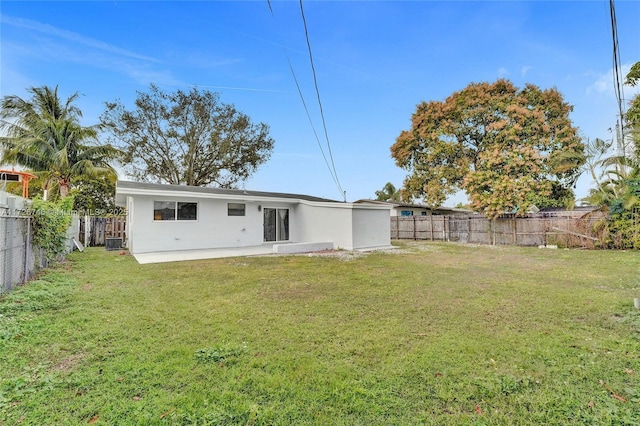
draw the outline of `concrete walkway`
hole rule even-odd
[[[170,251],[147,253],[142,253],[134,254],[135,259],[141,264],[172,262],[190,260],[196,260],[245,256],[274,254],[273,244],[264,244],[259,246],[253,246],[233,248],[206,249],[196,250]]]

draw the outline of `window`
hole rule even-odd
[[[245,216],[245,204],[237,203],[228,203],[228,216]]]
[[[281,241],[289,241],[289,209],[264,208],[264,242]]]
[[[400,215],[400,216],[404,217],[413,216],[413,211],[409,210],[401,210]]]
[[[175,220],[175,208],[176,210],[175,202],[161,201],[154,201],[154,220],[160,221],[165,220]]]
[[[198,206],[196,202],[157,201],[154,201],[154,215],[153,217],[155,221],[193,221],[197,220],[197,208]]]
[[[177,220],[197,220],[197,203],[193,202],[177,202]]]

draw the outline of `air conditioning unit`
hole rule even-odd
[[[106,237],[105,240],[105,247],[107,251],[120,250],[122,249],[123,241],[122,237]]]

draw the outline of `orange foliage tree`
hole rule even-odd
[[[494,218],[506,212],[526,213],[536,200],[549,196],[560,187],[570,189],[575,182],[585,161],[584,145],[569,117],[573,107],[564,101],[562,95],[555,89],[542,90],[531,83],[520,89],[507,80],[501,79],[493,83],[473,83],[443,101],[421,102],[413,115],[411,130],[402,131],[390,150],[398,166],[410,172],[404,182],[404,190],[414,198],[420,198],[434,206],[440,206],[448,196],[462,189],[469,195],[472,208]]]

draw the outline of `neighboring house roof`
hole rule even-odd
[[[257,199],[289,199],[328,203],[340,203],[342,202],[324,198],[298,194],[256,191],[237,189],[229,189],[191,186],[134,182],[128,181],[117,181],[116,188],[116,202],[119,204],[124,204],[124,194],[136,194],[140,195],[163,192],[172,193],[177,196],[180,192],[185,195],[206,197],[227,198],[244,198],[249,197]]]
[[[536,213],[536,216],[547,217],[571,217],[578,218],[585,217],[591,215],[605,215],[605,213],[601,207],[595,206],[576,206],[570,210],[563,208],[546,208],[540,209],[540,211]]]
[[[543,208],[538,211],[542,212],[555,212],[574,211],[579,212],[591,212],[599,209],[602,207],[596,206],[574,206],[573,208],[569,210],[563,207],[559,207],[555,208],[549,207]]]
[[[427,210],[445,212],[443,211],[462,213],[475,214],[475,212],[471,210],[467,209],[448,207],[432,207],[427,205],[423,205],[407,203],[391,201],[385,201],[365,199],[355,201],[355,203],[369,203],[390,205],[395,208],[408,208],[425,209]]]

